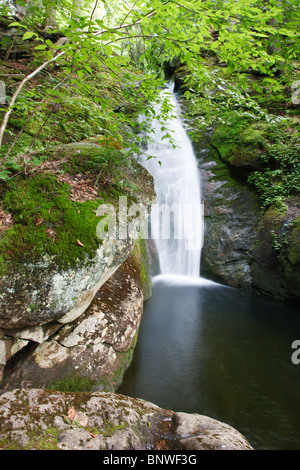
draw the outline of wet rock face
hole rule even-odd
[[[9,350],[9,343],[13,343],[23,339],[25,348],[30,341],[31,350],[17,361],[12,358],[13,365],[8,364],[4,372],[4,382],[1,388],[5,390],[17,387],[53,387],[57,386],[63,389],[68,388],[70,382],[75,381],[80,389],[81,383],[99,390],[114,390],[121,382],[123,375],[131,360],[138,330],[143,310],[143,295],[141,273],[141,259],[139,250],[135,249],[115,273],[97,292],[89,307],[77,318],[65,324],[57,322],[44,327],[28,328],[24,330],[6,330],[4,335],[0,341],[0,359],[5,366],[5,349]]]
[[[181,413],[162,409],[151,403],[107,392],[99,392],[80,394],[54,392],[38,389],[21,389],[8,392],[0,397],[0,449],[39,450],[171,450],[252,450],[251,446],[240,433],[228,425],[202,415]]]
[[[290,202],[289,206],[283,211],[272,208],[265,212],[259,224],[253,250],[253,259],[252,270],[253,284],[262,291],[273,296],[281,298],[300,299],[300,209],[297,204]]]
[[[213,131],[209,130],[202,138],[201,142],[197,144],[196,153],[198,158],[201,177],[204,206],[205,230],[201,264],[201,275],[218,282],[237,288],[252,290],[281,299],[289,299],[298,301],[300,297],[300,252],[299,248],[300,232],[300,216],[299,197],[294,197],[286,200],[285,209],[271,207],[266,211],[261,210],[256,194],[248,188],[243,171],[233,158],[228,165],[223,163],[218,152],[209,142]]]
[[[220,178],[220,169],[213,157],[208,141],[204,140],[201,143],[201,150],[197,152],[202,186],[202,192],[204,204],[204,245],[202,250],[201,269],[201,275],[232,287],[250,290],[252,286],[251,268],[252,254],[252,248],[255,237],[255,232],[258,221],[258,212],[255,206],[255,199],[250,191],[244,186],[238,183],[234,184],[228,170],[222,168],[222,177]]]

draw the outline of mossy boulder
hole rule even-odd
[[[122,154],[118,160],[112,156],[123,152],[110,141],[99,140],[101,144],[87,142],[56,147],[49,152],[47,163],[40,169],[28,162],[29,174],[6,188],[3,199],[3,206],[13,221],[12,226],[3,231],[0,238],[0,253],[2,257],[0,332],[0,375],[4,374],[6,386],[25,384],[54,387],[97,387],[101,389],[114,389],[119,385],[132,357],[142,310],[143,299],[151,295],[151,282],[145,243],[130,232],[124,237],[104,232],[103,238],[98,238],[97,225],[104,217],[97,217],[97,208],[105,203],[105,207],[113,207],[117,216],[120,195],[126,202],[128,211],[133,203],[148,209],[155,199],[153,180],[147,171],[134,159],[125,160]],[[106,165],[102,172],[103,158],[108,158],[115,171],[108,181]],[[116,344],[115,335],[122,337],[122,344]],[[14,363],[13,374],[10,368],[10,363]],[[111,318],[107,319],[104,309]]]
[[[255,168],[259,168],[259,162],[260,152],[252,147],[242,147],[238,149],[235,149],[232,156],[230,157],[229,162],[231,166],[238,167]]]
[[[228,114],[227,118],[227,122],[217,125],[215,130],[211,137],[211,143],[217,150],[222,160],[232,166],[241,167],[249,167],[249,170],[255,168],[259,167],[259,158],[265,142],[263,135],[263,130],[257,128],[257,125],[250,125],[248,119],[238,119],[235,115]]]
[[[36,389],[26,390],[21,389],[6,393],[0,397],[0,449],[7,450],[129,450],[182,450],[186,451],[209,450],[253,450],[250,444],[237,430],[226,424],[202,415],[177,412],[160,408],[144,400],[131,398],[108,392],[80,393],[66,393]],[[107,454],[97,456],[102,464]]]
[[[97,207],[104,201],[99,197],[94,201],[88,200],[83,203],[79,203],[71,200],[71,193],[69,185],[61,181],[54,175],[43,173],[27,178],[19,179],[17,183],[8,188],[4,196],[2,204],[5,211],[12,215],[14,223],[11,229],[3,234],[0,241],[0,249],[2,260],[2,274],[7,270],[13,271],[14,267],[24,263],[32,263],[37,262],[47,255],[56,259],[56,264],[62,268],[73,266],[81,260],[92,259],[100,245],[100,241],[96,234],[96,227],[99,219],[96,215]],[[79,245],[77,240],[81,241],[83,246]]]
[[[49,151],[47,163],[41,163],[41,154],[35,154],[33,158],[40,158],[40,167],[29,158],[26,177],[21,176],[4,186],[2,208],[12,217],[13,225],[0,233],[0,327],[5,329],[40,326],[55,320],[66,321],[72,320],[86,309],[99,288],[115,271],[129,255],[134,244],[129,233],[126,239],[113,239],[109,234],[100,239],[97,232],[98,223],[104,218],[97,215],[97,208],[105,203],[115,206],[118,212],[119,196],[126,196],[129,206],[133,201],[149,206],[155,198],[152,176],[133,158],[126,157],[120,149],[88,142],[59,146]]]

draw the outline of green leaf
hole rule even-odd
[[[34,48],[36,50],[45,50],[47,47],[47,45],[45,44],[41,45],[39,45]]]
[[[77,71],[77,74],[81,80],[82,79],[84,78],[84,73],[86,72],[82,69],[81,69]]]
[[[87,71],[91,74],[93,73],[93,71],[89,65],[87,64],[84,65],[84,66]]]
[[[24,33],[22,40],[26,40],[29,39],[34,36],[35,33],[31,31],[28,31]]]
[[[7,170],[4,170],[0,172],[0,180],[7,180],[9,176],[11,173],[11,172]]]
[[[26,29],[28,28],[24,25],[17,22],[15,22],[11,23],[8,27],[21,27]]]

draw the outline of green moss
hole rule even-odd
[[[116,431],[125,429],[129,427],[129,425],[128,423],[120,424],[117,425],[112,423],[110,420],[106,420],[103,427],[100,431],[100,432],[103,436],[107,438],[112,436]]]
[[[221,159],[229,168],[233,169],[235,178],[243,178],[255,188],[259,196],[262,207],[266,208],[274,204],[280,207],[284,207],[286,198],[299,194],[300,180],[300,160],[299,156],[300,126],[298,121],[290,119],[274,123],[267,123],[262,121],[252,122],[247,118],[242,118],[227,112],[227,118],[226,122],[218,125],[211,139],[212,145],[216,148]]]
[[[238,167],[254,167],[258,166],[258,162],[260,154],[257,150],[251,147],[240,147],[242,148],[234,149],[233,154],[230,158],[229,161],[231,166],[232,165]]]
[[[7,190],[3,202],[3,208],[12,214],[14,221],[13,227],[5,231],[0,240],[0,262],[9,264],[35,261],[46,254],[56,257],[57,264],[63,267],[75,265],[78,260],[92,259],[100,242],[96,235],[96,226],[100,219],[95,214],[101,199],[80,203],[70,200],[70,189],[68,185],[57,180],[54,176],[47,174],[41,174],[31,178],[21,179]],[[78,244],[78,239],[83,245]]]
[[[47,385],[46,388],[50,390],[60,391],[65,392],[87,392],[92,391],[93,387],[96,382],[92,380],[87,377],[83,377],[72,375],[59,380],[53,384]]]
[[[91,172],[96,172],[99,174],[109,174],[112,168],[116,168],[126,159],[121,149],[117,149],[108,147],[104,147],[97,144],[87,142],[87,143],[74,144],[69,145],[64,148],[62,147],[59,153],[60,158],[68,157],[68,162],[61,164],[61,170],[73,174]]]
[[[20,450],[21,448],[22,447],[15,442],[11,440],[10,436],[5,437],[7,438],[1,439],[0,440],[0,450]]]
[[[152,294],[152,285],[151,272],[149,256],[146,243],[146,240],[142,239],[138,239],[138,242],[141,254],[141,262],[142,260],[141,269],[141,277],[144,300],[146,300],[150,298]]]
[[[33,435],[35,434],[29,434],[30,440],[25,446],[24,450],[58,450],[58,437],[59,433],[56,428],[47,428],[43,433],[43,435],[39,434]]]
[[[251,123],[248,117],[242,117],[237,115],[232,112],[227,112],[225,116],[225,122],[218,125],[211,139],[212,143],[218,150],[222,159],[230,164],[239,166],[244,165],[250,165],[256,164],[261,150],[264,148],[266,142],[265,135],[265,123]]]
[[[268,208],[263,217],[263,220],[267,223],[265,224],[270,225],[275,228],[279,228],[280,224],[281,224],[285,217],[286,211],[275,206]]]
[[[40,429],[40,432],[31,432],[28,427],[27,431],[27,435],[29,438],[28,443],[24,445],[16,441],[11,439],[10,435],[6,436],[8,437],[0,440],[0,450],[59,450],[58,446],[58,439],[59,433],[57,429],[53,427],[50,427],[45,430]]]
[[[132,254],[134,257],[137,263],[141,278],[142,288],[143,293],[145,301],[152,295],[152,286],[150,264],[149,257],[147,248],[146,244],[146,240],[141,238],[137,238]]]

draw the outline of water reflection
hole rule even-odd
[[[296,339],[300,339],[300,319],[298,307],[264,298],[200,279],[159,276],[155,279],[152,297],[146,303],[137,346],[133,362],[119,391],[130,396],[146,399],[162,407],[180,411],[204,414],[232,425],[245,435],[256,449],[300,449],[300,367],[291,363],[291,344]]]

